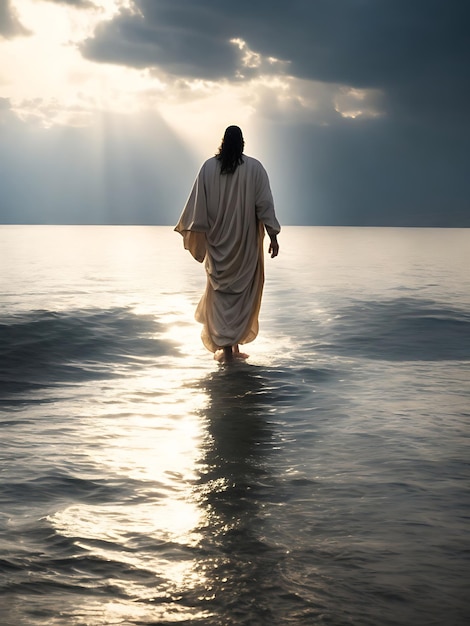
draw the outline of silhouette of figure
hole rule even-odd
[[[198,174],[179,221],[174,229],[184,237],[184,245],[198,262],[204,262],[207,278],[206,289],[196,309],[195,319],[203,325],[201,336],[204,345],[221,361],[248,357],[239,351],[239,344],[245,344],[254,340],[258,333],[258,320],[264,281],[263,237],[265,229],[270,238],[269,252],[272,258],[277,257],[279,250],[277,235],[280,231],[280,226],[275,214],[272,194],[267,173],[259,161],[243,153],[244,141],[241,129],[237,126],[229,126],[226,130],[218,153],[203,164]]]

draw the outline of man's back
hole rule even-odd
[[[272,195],[266,170],[258,160],[243,154],[240,147],[244,144],[239,127],[229,127],[226,132],[229,142],[234,141],[239,152],[228,150],[229,157],[224,162],[223,153],[206,161],[199,172],[176,229],[185,239],[185,246],[198,261],[204,259],[207,278],[206,290],[196,310],[196,319],[203,324],[202,338],[205,346],[214,353],[223,347],[226,356],[238,352],[238,344],[252,341],[258,333],[258,317],[264,281],[264,267],[262,242],[265,227],[271,238],[270,252],[276,257],[278,249],[276,237],[280,227],[275,215]]]

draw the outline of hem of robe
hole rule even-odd
[[[256,285],[256,292],[249,317],[243,331],[234,336],[235,338],[228,343],[220,345],[214,341],[206,319],[205,311],[207,304],[207,300],[210,295],[211,286],[208,280],[205,292],[200,301],[196,309],[195,316],[196,321],[203,324],[203,329],[201,333],[201,339],[204,345],[209,351],[214,353],[226,346],[239,344],[244,345],[251,342],[257,337],[259,330],[259,324],[258,320],[261,304],[262,296],[264,285],[264,259],[263,252],[264,226],[260,221],[258,224],[258,245],[257,266],[253,276],[252,283]]]

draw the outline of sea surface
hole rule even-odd
[[[285,227],[280,235],[280,257],[266,260],[266,281],[258,339],[244,348],[251,355],[246,362],[224,366],[216,363],[200,342],[194,310],[205,284],[204,269],[183,250],[181,237],[167,227],[2,226],[0,234],[0,626],[154,625],[255,626],[466,626],[470,621],[469,581],[470,453],[470,230]]]

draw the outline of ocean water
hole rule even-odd
[[[210,626],[247,625],[466,626],[470,619],[469,591],[470,230],[325,228],[285,227],[280,238],[280,257],[266,260],[266,283],[258,339],[247,347],[249,361],[221,367],[202,346],[193,313],[205,283],[204,270],[182,248],[181,238],[168,227],[90,227],[0,226],[0,625],[7,626],[198,624]]]

